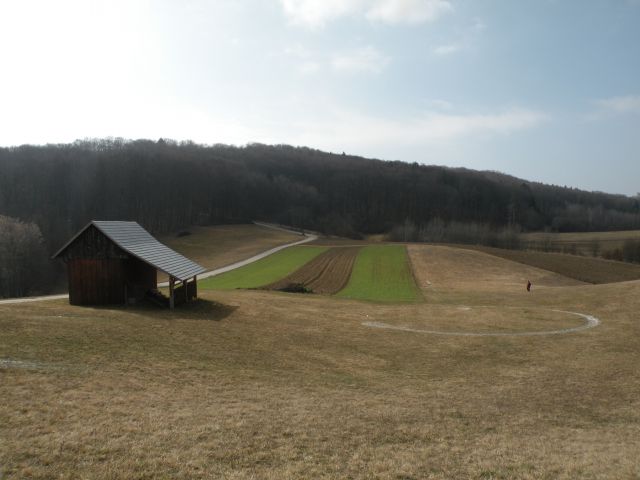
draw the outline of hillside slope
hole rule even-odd
[[[195,226],[172,235],[164,235],[159,238],[166,245],[198,263],[209,270],[219,268],[248,258],[274,247],[300,240],[302,236],[281,230],[272,229],[252,224],[238,224],[234,225],[223,225],[203,227]]]

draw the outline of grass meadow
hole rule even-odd
[[[386,296],[391,285],[400,284],[394,298],[409,298],[410,287],[418,288],[413,301],[366,301],[322,295],[283,294],[262,290],[200,290],[200,300],[172,311],[140,306],[95,308],[70,306],[63,300],[0,305],[0,473],[2,479],[260,479],[356,479],[407,480],[452,478],[550,480],[640,479],[640,281],[592,285],[551,271],[471,249],[428,245],[365,247],[351,287],[364,298]],[[588,313],[601,319],[599,327],[563,335],[473,337],[429,334],[424,331],[502,333],[522,333],[577,327],[583,320],[566,312]],[[296,269],[296,264],[274,254],[268,272]],[[309,261],[310,247],[295,247],[299,266]],[[401,327],[405,331],[369,327],[371,322]],[[261,284],[275,275],[254,272]],[[535,285],[530,293],[524,289],[527,279]]]
[[[640,282],[589,286],[545,271],[475,251],[443,247],[410,246],[409,253],[427,301],[402,304],[365,302],[319,295],[285,295],[260,290],[204,291],[200,301],[172,312],[150,308],[77,308],[60,301],[0,306],[0,460],[3,478],[182,479],[417,479],[632,479],[640,476],[640,326]],[[573,326],[577,318],[548,312],[553,309],[590,313],[602,319],[599,327],[574,334],[533,337],[453,337],[369,328],[362,323],[370,320],[427,329],[521,331]],[[535,289],[527,293],[521,280],[533,277]]]
[[[198,282],[199,288],[220,290],[242,288],[257,288],[274,282],[290,274],[326,250],[328,247],[314,246],[294,246],[283,250],[243,267],[217,276],[204,279]]]
[[[340,297],[354,299],[387,302],[395,302],[414,301],[420,298],[419,290],[416,288],[405,245],[372,245],[362,248],[357,258],[348,285],[337,295]]]

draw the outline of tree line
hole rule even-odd
[[[0,215],[0,297],[21,297],[44,291],[50,288],[53,272],[43,239],[38,226],[33,223],[27,223],[11,218]]]
[[[493,239],[491,231],[502,232],[497,236],[507,242],[511,231],[590,231],[640,229],[640,206],[638,198],[594,192],[530,182],[495,172],[483,172],[393,161],[383,161],[292,146],[253,144],[241,147],[225,145],[201,145],[190,142],[108,139],[80,140],[70,144],[0,148],[0,214],[38,228],[45,252],[51,254],[91,219],[136,220],[153,233],[168,233],[196,224],[205,225],[239,222],[260,219],[343,236],[356,237],[365,234],[389,232],[410,222],[416,230],[435,235],[444,228],[465,236],[463,225],[473,225]]]

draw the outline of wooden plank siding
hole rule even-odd
[[[68,277],[70,297],[70,303],[74,305],[90,305],[123,304],[129,299],[142,299],[148,290],[157,288],[157,271],[154,267],[130,255],[116,245],[94,226],[90,226],[87,230],[74,240],[64,252],[63,257],[68,266]]]
[[[88,259],[71,259],[67,262],[70,302],[73,305],[125,304],[125,261],[120,259]]]
[[[71,259],[125,259],[129,258],[129,254],[123,250],[96,228],[95,226],[91,225],[66,248],[61,256],[65,262]]]
[[[74,305],[100,305],[134,303],[145,298],[149,298],[156,303],[163,303],[161,296],[157,291],[157,270],[170,274],[172,281],[179,280],[184,284],[175,290],[171,303],[171,309],[174,303],[180,304],[197,298],[196,275],[204,271],[204,268],[160,243],[137,223],[128,221],[92,221],[55,254],[53,258],[61,258],[67,263],[70,303]],[[185,287],[184,285],[188,280],[193,280]]]

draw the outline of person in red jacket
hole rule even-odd
[[[532,283],[528,280],[527,283],[526,288],[529,293],[531,290]]]

